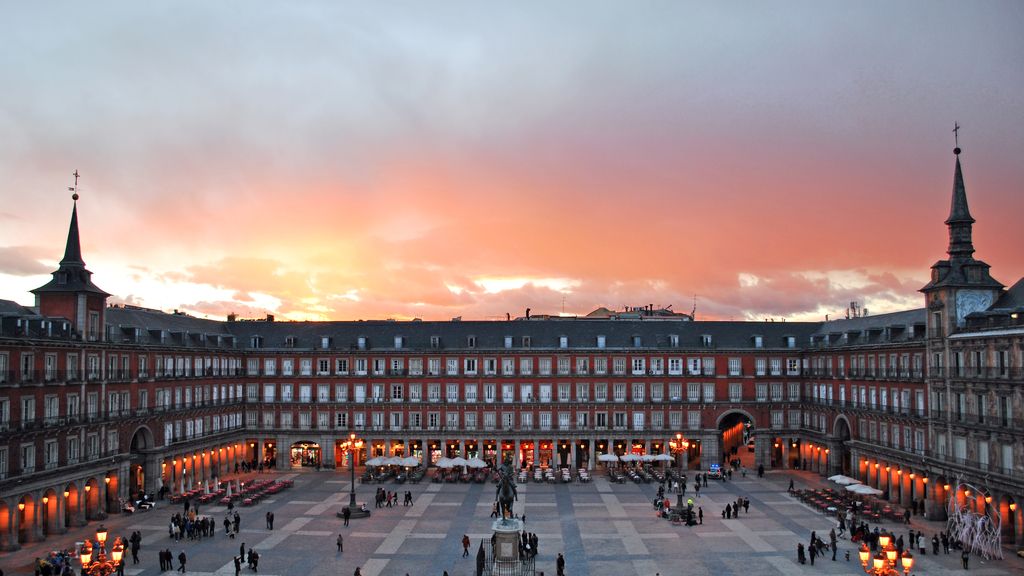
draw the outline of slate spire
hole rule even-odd
[[[961,150],[958,146],[953,150],[956,157],[950,214],[945,223],[948,227],[950,240],[947,252],[952,259],[963,258],[970,258],[974,251],[972,236],[972,226],[975,221],[970,214],[959,155]]]
[[[83,266],[86,265],[82,259],[77,212],[77,194],[74,194],[75,200],[69,228],[64,256],[60,262],[60,266],[72,265]]]

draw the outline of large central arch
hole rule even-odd
[[[833,437],[835,440],[835,445],[833,457],[838,464],[839,473],[850,476],[853,470],[851,454],[846,442],[852,440],[851,426],[845,415],[838,415],[834,421],[833,430]]]
[[[130,463],[127,493],[133,499],[138,495],[147,492],[147,480],[151,485],[156,478],[147,478],[146,473],[147,464],[153,464],[155,443],[152,431],[146,425],[137,427],[132,436],[130,443]]]
[[[747,411],[740,409],[728,409],[718,416],[716,422],[719,438],[719,445],[723,458],[723,465],[735,460],[740,460],[741,464],[745,466],[753,467],[754,459],[752,454],[748,454],[745,446],[752,431],[756,430],[754,417]]]

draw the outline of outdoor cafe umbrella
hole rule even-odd
[[[622,462],[629,462],[638,461],[642,458],[638,455],[634,454],[626,454],[621,457]]]
[[[664,454],[659,454],[653,457],[655,458],[652,458],[656,461],[671,461],[674,459],[671,455],[662,453]]]
[[[883,494],[882,490],[878,490],[862,484],[854,484],[846,486],[846,490],[857,494],[866,495],[877,496]]]
[[[455,466],[467,466],[468,462],[465,458],[461,457],[456,457],[451,460],[452,465]]]
[[[410,456],[401,459],[401,465],[408,467],[414,467],[420,464],[419,460],[416,457]]]
[[[403,458],[394,456],[389,458],[385,459],[384,463],[387,465],[392,465],[401,466]]]
[[[375,457],[366,461],[366,466],[381,466],[385,464],[385,459],[382,457]]]
[[[444,468],[452,468],[454,465],[451,459],[446,457],[442,457],[435,463],[437,467]]]
[[[860,481],[845,475],[833,475],[827,479],[838,484],[843,485],[860,484]]]
[[[472,458],[468,460],[468,466],[472,468],[483,468],[487,466],[486,462],[478,458]]]
[[[598,460],[602,462],[617,462],[620,458],[615,454],[602,454],[598,456]]]

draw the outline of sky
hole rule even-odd
[[[113,295],[111,301],[214,318],[275,316],[295,320],[502,318],[507,314],[584,314],[598,307],[667,306],[708,319],[820,320],[858,302],[873,314],[922,306],[930,265],[944,257],[954,162],[952,127],[959,121],[963,168],[974,225],[975,252],[1007,286],[1024,276],[1024,34],[1024,3],[1016,2],[441,2],[0,2],[0,298],[32,305],[30,290],[45,283],[62,255],[71,209],[72,172],[79,170],[79,212],[83,256],[96,284]]]

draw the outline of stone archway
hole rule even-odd
[[[155,470],[158,465],[154,451],[155,445],[153,433],[146,425],[137,428],[132,435],[129,449],[130,459],[127,483],[127,496],[133,500],[137,495],[153,491],[153,484],[156,479],[147,474],[147,470]]]
[[[749,436],[755,429],[755,421],[752,415],[744,410],[736,409],[731,409],[724,412],[717,418],[716,427],[718,433],[719,449],[723,458],[723,466],[735,460],[739,460],[743,466],[754,468],[754,454],[747,451],[746,446]]]
[[[10,538],[11,534],[11,524],[14,520],[12,517],[12,511],[5,499],[0,499],[0,550],[13,550],[18,548],[17,541]]]
[[[80,524],[83,512],[81,508],[82,503],[80,490],[76,484],[72,482],[64,488],[64,526],[69,527]]]
[[[94,519],[98,519],[103,517],[104,513],[101,509],[101,504],[99,483],[94,477],[88,479],[84,485],[84,513],[86,521]]]
[[[29,494],[24,494],[18,501],[16,510],[14,512],[17,518],[17,539],[19,544],[24,544],[35,540],[36,515],[39,513],[36,500]]]
[[[40,505],[41,521],[40,523],[44,536],[48,536],[61,533],[62,519],[59,513],[60,509],[60,501],[55,490],[51,488],[44,492]]]
[[[845,416],[839,415],[835,420],[833,428],[834,447],[830,456],[835,464],[833,469],[844,475],[853,476],[854,469],[851,457],[851,453],[846,443],[853,439],[849,422]]]

